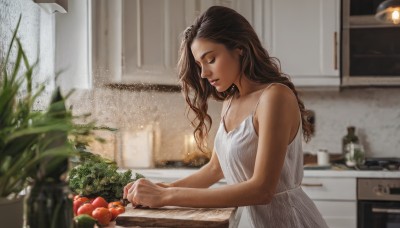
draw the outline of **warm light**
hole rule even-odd
[[[399,10],[397,9],[393,11],[391,15],[391,18],[394,24],[398,24],[400,21],[400,17]]]
[[[384,23],[399,24],[400,22],[400,0],[386,0],[379,4],[376,11],[375,18],[378,20]]]
[[[185,155],[189,155],[191,153],[196,151],[196,142],[194,137],[193,134],[185,134],[184,137],[184,151]]]

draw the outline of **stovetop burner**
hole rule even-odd
[[[358,169],[363,170],[385,170],[396,171],[400,170],[400,158],[390,157],[386,158],[366,158],[365,162],[363,165],[359,165],[358,168]]]

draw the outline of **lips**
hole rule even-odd
[[[213,80],[209,80],[210,84],[214,86],[215,86],[215,85],[219,80],[220,79],[217,79]]]

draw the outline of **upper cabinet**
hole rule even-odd
[[[121,83],[134,83],[178,85],[178,78],[176,68],[181,36],[186,27],[192,24],[198,15],[212,5],[223,5],[235,9],[251,21],[252,17],[253,1],[233,0],[129,0],[110,1],[100,0],[93,3],[93,19],[96,23],[93,28],[94,32],[94,44],[93,59],[97,84],[114,82]]]
[[[93,2],[93,19],[96,23],[93,27],[95,36],[93,58],[95,68],[94,73],[103,82],[142,83],[176,85],[178,81],[176,69],[181,36],[186,27],[192,24],[197,16],[213,5],[223,5],[234,9],[243,15],[252,24],[270,55],[276,57],[280,60],[283,72],[290,76],[296,85],[303,86],[338,86],[340,81],[338,68],[339,48],[339,0],[244,0],[123,0],[115,1],[99,0]]]
[[[123,0],[122,26],[122,55],[123,59],[122,64],[122,81],[127,82],[138,82],[162,84],[178,84],[178,79],[176,69],[181,38],[181,35],[187,26],[190,26],[198,15],[212,5],[224,5],[235,9],[251,19],[251,14],[252,6],[251,1],[225,0],[216,1],[194,0],[133,0]]]
[[[300,86],[339,86],[340,82],[339,71],[339,52],[340,48],[339,41],[340,21],[339,4],[339,0],[302,0],[298,1],[288,0],[264,0],[255,10],[256,16],[262,19],[256,19],[255,27],[262,38],[264,45],[269,52],[271,56],[277,57],[280,60],[282,71],[291,77],[295,85]]]

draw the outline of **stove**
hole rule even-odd
[[[363,170],[383,170],[396,171],[400,171],[400,158],[392,157],[384,157],[380,158],[366,158],[365,163],[362,165],[357,166],[358,169]]]

